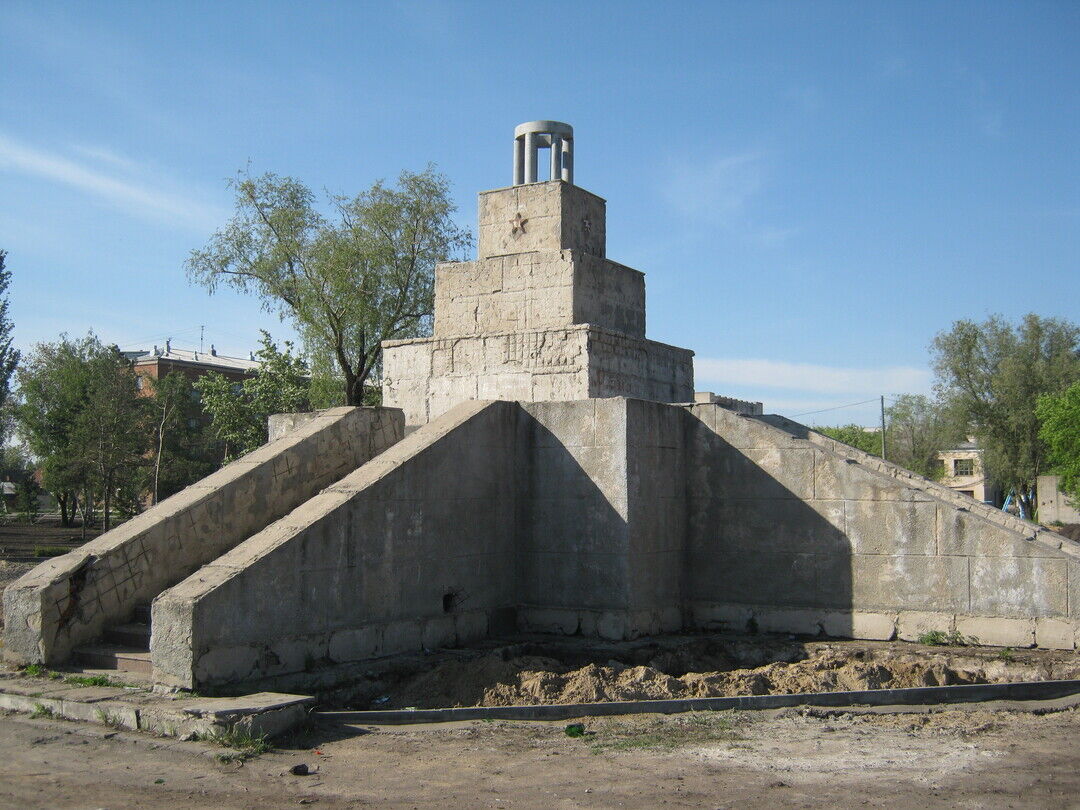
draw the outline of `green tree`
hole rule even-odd
[[[115,347],[104,347],[98,344],[99,350],[93,353],[88,361],[89,384],[85,405],[76,416],[74,435],[75,446],[91,469],[90,480],[92,495],[84,494],[83,501],[85,505],[95,498],[102,506],[104,531],[111,529],[114,500],[118,492],[123,491],[128,495],[122,500],[129,505],[138,498],[136,481],[139,468],[146,463],[147,439],[147,399],[138,396],[135,375],[130,364]]]
[[[81,507],[84,527],[93,520],[95,501],[104,508],[104,528],[108,529],[111,521],[110,509],[116,492],[130,488],[130,482],[145,461],[146,441],[146,402],[137,396],[135,377],[129,363],[115,347],[104,346],[93,333],[76,342],[63,335],[56,343],[39,344],[17,374],[23,401],[16,410],[17,427],[41,466],[45,485],[59,501],[63,523],[70,526],[77,508]]]
[[[886,410],[886,452],[889,461],[928,478],[934,479],[942,477],[943,469],[937,455],[965,438],[963,425],[958,425],[956,419],[942,406],[925,396],[906,394],[899,396]]]
[[[20,352],[12,347],[13,327],[9,312],[10,303],[8,293],[12,273],[5,267],[7,252],[0,249],[0,410],[6,414],[11,390],[10,386],[11,380],[20,360]],[[0,444],[6,437],[6,431],[0,437]],[[4,427],[7,423],[7,419],[3,419]]]
[[[174,371],[161,378],[150,378],[151,398],[148,403],[152,413],[152,465],[143,487],[149,494],[151,503],[156,503],[212,472],[221,460],[208,445],[197,394],[190,380],[182,373]]]
[[[995,314],[982,323],[965,320],[955,322],[950,330],[936,335],[932,347],[938,396],[970,428],[984,451],[984,462],[989,476],[1006,488],[1014,488],[1027,515],[1034,514],[1037,476],[1045,470],[1046,446],[1040,434],[1036,405],[1040,395],[1059,394],[1080,378],[1080,327],[1068,321],[1028,314],[1016,327]]]
[[[448,181],[431,166],[421,173],[401,172],[396,189],[379,182],[355,197],[330,196],[331,218],[317,211],[313,192],[299,180],[268,173],[256,178],[243,175],[233,182],[236,209],[233,219],[200,250],[193,251],[186,264],[189,278],[213,291],[222,283],[260,296],[265,308],[291,320],[302,336],[309,356],[330,359],[342,379],[345,405],[362,405],[366,382],[380,371],[382,341],[428,334],[433,310],[434,265],[461,256],[471,243],[471,235],[454,224]]]
[[[832,427],[813,427],[814,430],[836,440],[873,455],[880,457],[881,453],[881,442],[880,431],[869,430],[862,426],[854,424]]]
[[[260,365],[253,375],[237,384],[214,372],[208,373],[195,382],[194,386],[201,396],[202,407],[211,419],[210,431],[222,443],[225,460],[232,460],[264,444],[267,440],[267,418],[272,414],[310,410],[310,391],[306,363],[292,354],[292,345],[286,341],[284,352],[280,351],[267,332],[262,332],[261,348],[255,353]]]
[[[1060,394],[1041,395],[1036,406],[1036,414],[1041,423],[1039,434],[1047,449],[1047,460],[1050,466],[1061,478],[1059,487],[1074,505],[1080,506],[1080,382],[1076,382]]]

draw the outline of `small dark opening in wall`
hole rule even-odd
[[[451,613],[456,608],[458,598],[457,594],[453,592],[448,592],[443,595],[442,599],[443,613]]]

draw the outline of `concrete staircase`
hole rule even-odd
[[[347,407],[270,418],[270,442],[66,555],[45,560],[4,589],[3,658],[16,665],[73,663],[152,676],[148,602],[303,504],[401,439],[404,431],[403,413],[394,409]]]
[[[100,642],[77,647],[73,656],[74,662],[85,668],[122,671],[150,677],[153,673],[150,653],[151,611],[148,603],[136,606],[131,622],[106,628]]]

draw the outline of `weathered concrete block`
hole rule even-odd
[[[1046,618],[1035,618],[1035,645],[1041,648],[1052,649],[1070,650],[1075,648],[1076,625],[1072,622],[1063,620]]]
[[[936,529],[938,505],[932,502],[910,501],[849,501],[844,501],[846,533],[852,552],[858,554],[909,555],[933,555],[937,554]]]
[[[828,499],[842,499],[856,501],[932,501],[931,496],[915,488],[903,486],[900,482],[854,460],[836,455],[826,450],[816,449],[815,454],[815,489],[812,497]]]
[[[566,609],[529,607],[519,611],[519,620],[522,631],[533,632],[551,633],[565,635],[574,635],[577,631],[580,623],[579,616],[579,611]]]
[[[1065,559],[1009,557],[977,557],[971,559],[971,614],[1016,618],[1041,616],[1060,617],[1068,616],[1068,567]]]
[[[1035,542],[1035,526],[1031,526],[1031,531],[1022,535],[1011,529],[988,519],[983,515],[960,509],[952,504],[941,503],[937,505],[937,532],[939,540],[939,553],[991,557],[1042,557],[1054,559],[1063,559],[1065,554],[1043,543]]]
[[[694,626],[704,629],[728,631],[738,633],[745,632],[754,616],[754,611],[749,605],[702,602],[694,602],[691,607],[691,618]]]
[[[348,628],[334,632],[330,637],[328,645],[328,655],[331,660],[337,662],[355,661],[378,657],[382,654],[382,628],[378,626],[365,626],[357,628]]]
[[[900,639],[907,641],[918,641],[922,636],[932,632],[951,633],[955,628],[955,614],[923,611],[900,611],[897,621],[897,634]]]
[[[454,616],[439,616],[426,619],[424,623],[422,634],[422,644],[425,649],[434,650],[443,647],[451,647],[457,644],[456,631],[456,624]]]
[[[390,654],[406,652],[414,652],[421,649],[423,645],[422,622],[418,619],[409,619],[390,623],[385,626],[383,633],[383,644],[384,654]]]
[[[851,637],[860,639],[881,640],[890,640],[894,638],[896,633],[896,618],[895,614],[869,612],[856,610],[851,613]]]
[[[786,633],[815,636],[825,633],[822,612],[813,610],[785,610],[763,609],[759,608],[755,612],[755,617],[759,630],[763,632]]]
[[[1035,619],[1016,619],[967,616],[957,617],[956,628],[959,633],[965,636],[977,639],[980,644],[994,646],[1031,647],[1035,645]]]
[[[851,558],[852,604],[861,609],[881,609],[937,610],[942,612],[961,613],[968,611],[968,559],[964,557],[942,557],[857,555]]]
[[[628,631],[628,621],[625,611],[604,611],[597,617],[596,632],[601,638],[612,640],[621,640],[627,637]]]

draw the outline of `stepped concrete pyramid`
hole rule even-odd
[[[545,121],[522,125],[515,134],[514,186],[480,194],[479,259],[437,268],[435,337],[386,344],[384,408],[343,408],[271,417],[269,443],[67,555],[43,562],[4,591],[4,657],[15,664],[72,662],[141,672],[159,684],[210,691],[242,688],[308,689],[349,679],[375,658],[460,644],[519,631],[624,638],[683,630],[760,631],[877,639],[914,639],[931,630],[957,631],[987,644],[1075,649],[1080,621],[1080,544],[1025,522],[748,403],[692,394],[691,352],[646,340],[643,276],[605,258],[603,200],[573,185],[573,131],[564,123]],[[537,182],[537,152],[550,149],[551,181]]]
[[[603,199],[566,181],[554,170],[550,182],[529,181],[479,194],[478,260],[440,265],[436,270],[434,337],[384,343],[384,405],[404,409],[407,425],[423,424],[461,401],[480,399],[510,399],[520,401],[555,401],[622,396],[665,402],[693,401],[693,352],[645,339],[645,275],[606,258],[606,207]],[[572,143],[572,130],[564,123],[545,121],[521,125],[516,144],[530,135]]]

